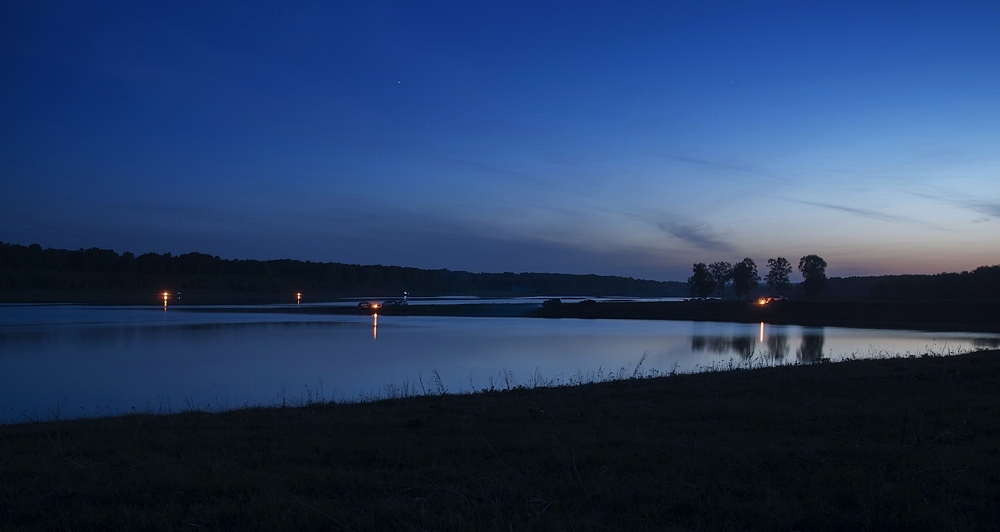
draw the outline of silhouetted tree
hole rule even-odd
[[[817,255],[808,255],[801,258],[798,265],[798,269],[804,278],[803,285],[805,293],[807,299],[812,299],[818,296],[825,290],[827,283],[827,279],[825,270],[827,266],[827,262]]]
[[[693,265],[693,275],[688,280],[689,288],[691,296],[706,297],[710,295],[714,292],[716,286],[713,277],[705,263],[697,263]]]
[[[720,297],[724,300],[724,293],[726,285],[733,277],[733,266],[728,262],[723,262],[723,261],[711,263],[708,267],[715,283],[716,290]]]
[[[742,294],[748,301],[750,293],[759,286],[760,279],[755,262],[750,258],[745,258],[733,267],[733,285],[737,300]]]
[[[768,259],[767,264],[769,271],[765,278],[769,287],[774,290],[783,295],[791,285],[789,276],[792,271],[790,263],[784,257],[779,257],[774,259]]]

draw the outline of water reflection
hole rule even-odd
[[[824,328],[816,328],[814,329],[807,329],[803,331],[801,344],[796,354],[798,361],[806,363],[820,362],[823,358],[823,351],[825,340]]]
[[[98,325],[78,324],[50,328],[21,330],[0,328],[0,353],[20,351],[35,351],[49,349],[81,348],[88,351],[98,351],[141,344],[156,344],[167,340],[178,341],[196,347],[233,335],[258,334],[267,334],[277,329],[288,329],[290,334],[320,330],[353,329],[350,322],[311,322],[278,321],[274,322],[249,322],[180,324],[172,325],[162,324]]]
[[[773,334],[767,337],[767,358],[776,362],[780,362],[784,360],[788,353],[790,348],[788,344],[788,334]]]
[[[756,335],[748,334],[713,335],[697,334],[691,335],[691,350],[696,353],[703,352],[724,356],[735,355],[744,360],[750,360],[756,353],[769,361],[784,362],[790,353],[790,340],[787,326],[772,326],[760,322]],[[806,328],[802,333],[800,346],[796,352],[796,357],[799,362],[810,363],[822,360],[825,341],[825,333],[823,328]],[[758,353],[758,345],[763,350]]]
[[[707,352],[720,355],[734,354],[738,355],[741,359],[750,359],[755,352],[757,343],[756,338],[752,335],[737,335],[733,336],[711,335],[692,335],[691,340],[691,348],[693,352]]]
[[[522,384],[542,376],[556,380],[604,368],[634,367],[644,352],[650,355],[642,369],[692,371],[729,359],[813,362],[845,356],[862,356],[873,349],[878,353],[960,352],[974,347],[1000,347],[1000,335],[873,330],[728,323],[626,320],[539,320],[527,318],[479,318],[307,315],[223,312],[193,312],[176,304],[176,294],[169,296],[170,311],[164,314],[157,305],[142,307],[0,306],[0,423],[35,416],[43,418],[65,399],[65,410],[83,415],[129,411],[132,406],[174,404],[283,404],[285,389],[291,397],[308,397],[319,383],[340,400],[379,395],[382,385],[416,382],[434,372],[449,390],[467,390],[487,386],[503,371]],[[378,338],[379,317],[390,333]]]
[[[973,340],[973,345],[978,348],[984,348],[993,349],[1000,348],[1000,339],[996,338],[978,338]]]

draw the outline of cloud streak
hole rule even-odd
[[[848,213],[876,220],[894,223],[900,223],[916,225],[936,229],[941,229],[941,228],[923,221],[903,216],[894,215],[872,210],[825,203],[801,200],[787,199],[786,201]]]
[[[657,227],[672,236],[698,248],[713,251],[724,251],[728,252],[734,249],[731,244],[720,239],[711,230],[706,224],[686,224],[671,222],[662,222],[657,224]]]
[[[962,208],[968,209],[981,214],[994,218],[1000,218],[1000,203],[977,201],[966,199],[951,199],[939,196],[914,192],[912,194],[918,197],[941,202]]]
[[[973,210],[994,218],[1000,218],[1000,204],[992,203],[969,202],[964,204],[967,207]]]
[[[808,205],[855,214],[868,218],[877,220],[893,222],[912,222],[916,221],[908,218],[899,216],[886,214],[882,212],[872,210],[825,203],[800,200],[788,200],[801,204]]]

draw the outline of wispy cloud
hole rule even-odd
[[[722,240],[712,231],[710,227],[704,224],[687,224],[672,222],[662,222],[657,224],[657,227],[676,238],[702,249],[717,251],[731,251],[734,249],[731,244]]]
[[[801,200],[786,199],[786,201],[849,213],[871,219],[893,223],[898,223],[919,226],[936,230],[947,231],[948,229],[922,220],[903,216],[895,215],[873,210],[826,203]]]
[[[979,201],[965,198],[959,199],[944,197],[948,194],[934,195],[915,192],[910,193],[922,198],[941,202],[962,208],[968,209],[978,213],[983,214],[992,218],[1000,218],[1000,203],[985,201]]]
[[[964,204],[973,210],[992,217],[1000,218],[1000,204],[994,203],[973,202],[969,202]]]
[[[825,203],[800,200],[789,199],[786,201],[807,205],[859,215],[868,218],[882,221],[902,223],[923,223],[916,220],[901,216],[894,215],[872,210]]]

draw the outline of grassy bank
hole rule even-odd
[[[961,529],[998,530],[1000,521],[1000,351],[945,357],[875,360],[674,376],[545,389],[517,389],[469,395],[428,396],[361,404],[249,409],[214,414],[193,412],[166,416],[145,415],[0,426],[0,529],[177,529],[492,530],[701,529],[732,530]]]

